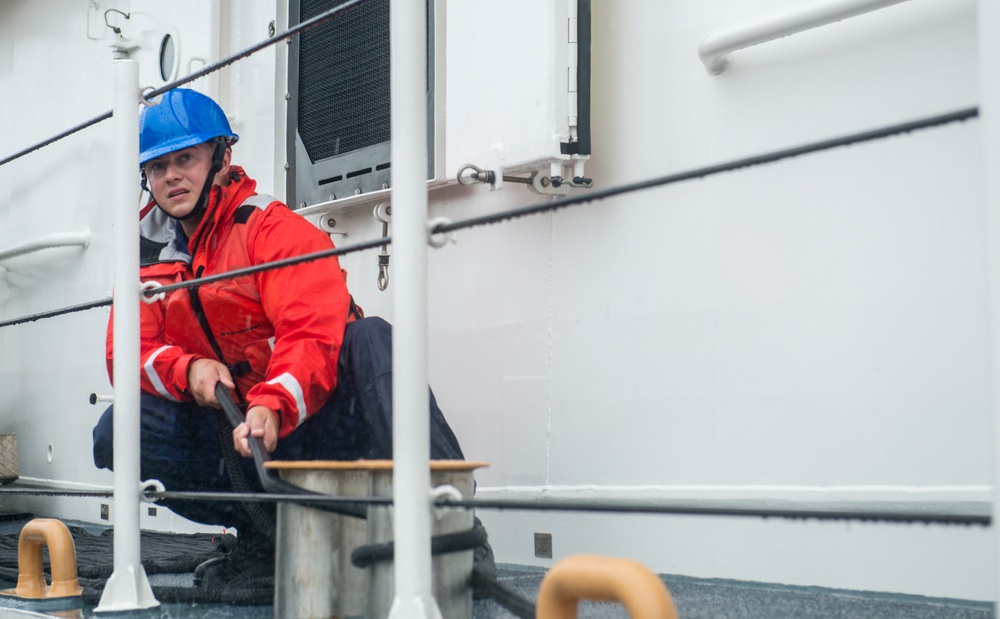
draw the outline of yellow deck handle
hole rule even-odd
[[[646,567],[630,559],[587,555],[574,555],[565,558],[552,567],[543,579],[539,590],[536,617],[540,619],[576,619],[579,601],[583,599],[599,601],[614,601],[624,605],[633,619],[677,619],[678,615],[672,599],[664,583]]]
[[[74,541],[66,525],[59,520],[39,518],[29,521],[22,529],[18,543],[18,556],[19,574],[16,588],[12,592],[16,597],[32,599],[80,596],[82,592],[77,576],[77,567]],[[49,551],[51,574],[51,586],[46,586],[45,582],[42,552],[43,546],[47,546]]]

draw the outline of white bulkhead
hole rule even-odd
[[[993,484],[991,315],[981,120],[970,120],[459,232],[454,243],[429,251],[430,384],[470,458],[492,463],[477,475],[478,497],[686,500],[702,505],[887,507],[902,503],[956,512],[989,510]],[[905,2],[732,53],[724,73],[711,76],[699,58],[699,45],[711,32],[788,7],[789,0],[592,0],[591,153],[584,171],[599,189],[980,105],[976,1],[925,0]],[[988,528],[738,518],[482,510],[499,562],[550,565],[532,551],[534,532],[551,533],[554,559],[581,552],[633,557],[660,573],[994,600],[995,551]],[[549,200],[519,184],[458,186],[457,171],[466,163],[522,176],[573,161],[559,151],[571,132],[571,4],[565,0],[435,1],[434,124],[430,216],[458,220]],[[141,83],[157,87],[261,41],[288,24],[284,1],[5,0],[0,9],[0,159],[111,109],[113,25],[122,30],[122,48],[140,63]],[[110,123],[104,122],[0,166],[0,251],[53,233],[91,232],[90,246],[50,249],[0,261],[0,321],[104,298],[111,290]],[[108,487],[112,476],[92,465],[89,433],[103,408],[88,404],[89,394],[111,392],[103,357],[107,307],[0,329],[0,433],[17,433],[22,478],[60,487]],[[286,196],[286,45],[279,43],[192,85],[220,100],[240,138],[233,158],[258,180],[260,191]],[[307,204],[304,214],[330,228],[338,246],[378,238],[383,230],[371,211],[389,192],[377,191]],[[353,296],[368,314],[391,317],[393,287],[379,291],[376,251],[344,257]],[[100,500],[21,498],[0,501],[0,509],[56,510],[64,517],[100,522]],[[186,531],[195,527],[161,510],[142,526]],[[159,63],[165,34],[172,38],[174,62]]]

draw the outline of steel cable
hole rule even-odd
[[[438,500],[435,506],[524,511],[555,511],[593,513],[691,515],[777,518],[799,520],[833,520],[991,526],[991,515],[931,511],[819,509],[771,509],[748,507],[715,507],[689,504],[678,501],[662,501],[655,503],[617,500],[567,499],[550,498],[533,500],[496,499]],[[295,486],[296,494],[268,492],[252,493],[166,491],[147,490],[142,497],[153,502],[158,499],[179,500],[253,502],[290,502],[311,506],[332,505],[346,506],[367,505],[385,506],[393,503],[392,497],[347,497],[307,493]],[[0,487],[0,495],[30,496],[113,497],[113,490],[37,489],[37,488]]]
[[[557,511],[591,513],[645,514],[751,517],[802,520],[830,520],[886,522],[891,523],[916,523],[990,526],[993,520],[989,514],[952,513],[935,511],[821,509],[805,508],[774,509],[751,507],[718,507],[695,505],[681,501],[640,502],[636,501],[596,499],[494,499],[438,500],[435,506],[524,511]],[[250,501],[293,502],[305,505],[338,504],[388,505],[392,503],[392,497],[345,497],[264,493],[248,494],[201,492],[147,491],[145,496],[150,499],[168,499],[222,501]],[[6,491],[0,488],[0,497]]]
[[[647,189],[710,176],[849,145],[872,141],[914,131],[972,119],[978,117],[978,108],[973,107],[935,116],[803,145],[672,174],[601,190],[596,190],[523,207],[435,226],[430,232],[434,234],[446,233],[547,212]],[[385,246],[392,243],[392,236],[387,236],[373,240],[275,261],[146,290],[143,294],[150,297],[159,294],[299,264]],[[111,298],[0,322],[0,328],[112,304]]]

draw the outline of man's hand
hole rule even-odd
[[[215,385],[220,382],[230,389],[236,388],[227,366],[215,360],[206,358],[200,358],[192,362],[188,368],[188,387],[197,404],[219,409],[221,405],[215,395]]]
[[[251,457],[252,453],[249,443],[249,436],[261,438],[267,452],[273,452],[276,446],[278,437],[278,416],[276,412],[263,406],[253,406],[247,412],[245,421],[235,428],[233,432],[234,448],[245,457]]]

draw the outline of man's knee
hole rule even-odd
[[[376,345],[386,343],[391,344],[392,328],[390,324],[380,317],[368,317],[350,322],[345,329],[344,346],[357,344],[363,346]]]
[[[392,344],[391,325],[377,316],[354,321],[348,324],[345,333],[343,344],[338,361],[338,374],[343,379],[347,379],[356,390],[367,389],[372,381],[391,372],[392,362]]]

